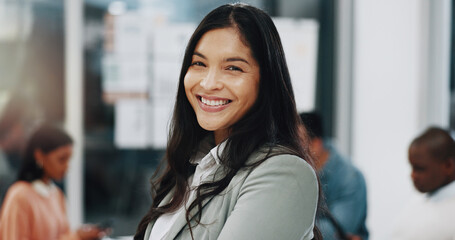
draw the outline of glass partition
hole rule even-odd
[[[20,156],[23,145],[34,126],[43,121],[47,121],[63,125],[64,111],[64,44],[63,5],[62,1],[44,0],[0,0],[0,204],[7,188],[15,181],[20,162]]]

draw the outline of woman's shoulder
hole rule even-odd
[[[24,181],[18,181],[11,185],[8,191],[11,195],[23,195],[31,193],[32,187],[31,183]]]
[[[276,147],[268,150],[262,149],[252,155],[248,161],[248,163],[254,165],[248,172],[249,178],[254,177],[266,176],[270,174],[282,174],[286,176],[283,179],[287,178],[305,182],[317,182],[317,178],[316,173],[314,169],[307,161],[291,152],[283,150],[284,149],[280,147]]]
[[[293,153],[292,151],[285,147],[281,146],[277,146],[275,147],[263,147],[259,149],[252,154],[250,156],[247,162],[247,166],[254,165],[259,167],[260,166],[265,167],[269,165],[280,165],[284,163],[290,164],[291,163],[299,166],[305,169],[314,172],[313,168],[307,161]]]
[[[310,174],[316,178],[316,174],[313,168],[307,161],[300,157],[296,155],[289,153],[281,153],[279,154],[273,155],[265,159],[264,162],[259,165],[258,168],[280,169],[282,168],[292,170],[289,172],[296,172]]]
[[[5,201],[14,202],[18,203],[23,201],[24,200],[32,199],[31,198],[30,194],[33,194],[33,189],[31,183],[24,181],[18,181],[9,187],[9,188],[6,195]]]
[[[281,154],[271,155],[265,158],[259,158],[258,164],[252,167],[246,167],[238,172],[231,183],[231,188],[235,190],[232,192],[242,195],[250,191],[266,192],[272,197],[280,197],[285,190],[287,196],[292,196],[297,201],[308,201],[316,203],[318,197],[319,187],[317,176],[312,166],[300,157],[289,153],[279,153]],[[293,189],[292,194],[287,190]]]

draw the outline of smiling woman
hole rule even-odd
[[[194,52],[191,65],[186,73],[184,81],[186,95],[195,112],[199,125],[204,129],[210,131],[214,131],[215,143],[218,144],[229,136],[228,132],[229,128],[243,116],[252,106],[255,102],[258,94],[259,80],[260,76],[258,63],[253,57],[249,48],[242,41],[238,31],[234,28],[222,28],[207,32],[201,39],[197,45]],[[223,45],[223,49],[218,47]]]
[[[278,32],[270,17],[260,9],[242,4],[219,6],[205,17],[194,32],[187,46],[180,75],[178,91],[165,158],[162,163],[167,167],[164,172],[157,170],[152,186],[153,203],[149,211],[139,224],[135,239],[283,239],[320,239],[319,231],[314,225],[319,196],[318,179],[312,167],[312,159],[300,145],[298,130],[299,123],[290,78]]]

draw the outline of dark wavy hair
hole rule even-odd
[[[270,154],[252,166],[246,166],[246,162],[250,155],[261,147],[267,146],[271,154],[271,149],[281,145],[282,152],[290,153],[301,157],[312,164],[311,158],[302,147],[299,141],[298,128],[300,121],[296,109],[291,82],[279,34],[272,20],[268,14],[257,8],[243,4],[238,3],[223,5],[210,12],[199,24],[189,41],[185,53],[179,79],[179,84],[164,162],[166,168],[152,179],[152,194],[153,202],[149,211],[143,218],[139,224],[134,239],[143,239],[148,223],[163,214],[174,211],[182,205],[188,184],[188,178],[195,172],[195,166],[188,161],[195,153],[202,139],[213,132],[207,131],[200,127],[197,121],[195,113],[186,96],[184,86],[184,78],[191,63],[194,50],[198,42],[205,33],[214,29],[233,28],[238,30],[244,44],[250,48],[253,56],[260,66],[259,92],[256,101],[249,111],[237,122],[231,126],[229,137],[226,141],[226,146],[220,157],[221,162],[230,169],[223,179],[215,182],[202,184],[197,188],[195,201],[190,204],[186,214],[186,220],[192,234],[190,220],[193,216],[189,214],[193,208],[201,209],[203,200],[211,196],[219,194],[227,187],[231,180],[241,168],[248,167],[254,168],[272,155]],[[159,204],[170,191],[174,194],[172,199],[169,203],[159,207]],[[200,224],[201,211],[198,211],[198,218],[195,223]],[[319,232],[315,226],[315,239],[319,239]]]
[[[17,181],[24,181],[31,182],[38,179],[42,178],[44,173],[42,167],[38,166],[34,154],[35,150],[39,149],[44,153],[48,153],[60,147],[73,144],[72,138],[64,131],[58,127],[47,124],[43,124],[34,131],[26,144],[21,166],[19,170],[18,177]]]

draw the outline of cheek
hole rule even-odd
[[[414,183],[419,184],[419,185],[424,183],[428,181],[427,180],[428,177],[426,176],[427,174],[420,172],[412,172],[411,175],[411,177]]]
[[[194,87],[194,83],[193,78],[190,73],[187,73],[184,78],[184,81],[183,81],[185,93],[188,99],[190,100],[192,98],[190,98],[192,94],[191,93],[192,88]]]
[[[259,76],[253,79],[253,84],[251,84],[252,88],[251,90],[254,92],[253,97],[253,101],[255,102],[258,97],[259,93],[259,90],[260,80]]]
[[[66,164],[67,165],[63,164],[60,164],[58,170],[58,174],[57,172],[58,176],[57,177],[61,178],[65,176],[67,172],[69,166]]]
[[[183,84],[184,86],[185,92],[187,92],[189,88],[189,78],[187,73],[184,78]]]
[[[442,184],[445,180],[445,175],[438,171],[433,171],[431,176],[428,178],[431,178],[433,182],[436,182],[434,183],[439,185]]]
[[[228,79],[224,84],[239,98],[243,99],[244,102],[255,102],[257,98],[259,90],[259,80],[255,78],[257,77],[251,76],[246,76],[248,77],[244,77],[236,79]]]
[[[63,171],[67,171],[67,170],[69,167],[69,162],[65,162],[67,163],[63,163],[62,166]]]
[[[255,82],[255,83],[247,85],[248,86],[243,86],[244,92],[243,91],[244,99],[246,99],[249,104],[249,107],[255,103],[258,97],[258,83]]]
[[[201,78],[197,71],[193,70],[189,69],[191,70],[188,70],[184,77],[184,85],[185,89],[190,89],[194,87],[197,83],[197,79],[199,79]]]

